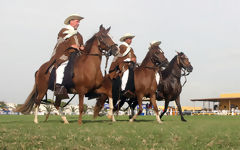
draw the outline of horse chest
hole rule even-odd
[[[163,84],[164,82],[164,87],[163,94],[166,100],[167,99],[171,101],[174,100],[178,97],[181,92],[181,84],[179,80],[171,78],[168,78],[170,79],[164,81]]]

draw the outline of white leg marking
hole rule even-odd
[[[34,117],[35,115],[34,119],[34,123],[38,124],[38,110],[39,106],[37,105],[35,108]]]
[[[68,119],[67,121],[65,114],[64,116],[61,106],[58,111],[59,111],[59,115],[60,114],[62,119],[64,122],[64,124],[69,124]]]
[[[113,112],[113,100],[110,96],[109,98],[109,107],[108,118],[113,120],[112,121],[112,122],[116,122]]]
[[[155,111],[156,118],[158,123],[161,124],[163,123],[160,118],[157,112]]]

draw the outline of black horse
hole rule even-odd
[[[189,60],[183,52],[177,52],[177,54],[171,61],[166,69],[162,71],[158,71],[161,76],[157,91],[157,99],[158,101],[165,100],[165,107],[163,112],[161,113],[160,118],[166,113],[170,101],[175,101],[179,111],[181,118],[182,121],[186,121],[183,116],[181,107],[180,102],[180,94],[182,90],[182,87],[180,79],[183,76],[189,75],[191,71],[192,73],[193,68],[190,63]],[[138,104],[136,99],[133,98],[126,101],[131,109],[132,115],[131,113],[130,119],[134,114],[134,110],[137,105]],[[119,109],[123,104],[125,100],[124,101],[120,101],[115,107],[115,109]],[[184,73],[182,76],[182,69]],[[187,74],[184,72],[188,72]]]

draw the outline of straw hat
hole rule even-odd
[[[77,14],[73,14],[71,15],[65,19],[64,23],[65,25],[69,25],[70,20],[80,20],[84,19],[84,18]]]
[[[152,46],[159,46],[161,43],[161,41],[153,41],[149,44]]]
[[[120,39],[121,42],[124,42],[125,39],[130,38],[134,38],[135,36],[129,33],[127,33],[123,35]]]

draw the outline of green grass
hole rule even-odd
[[[34,124],[32,115],[23,116],[7,115],[0,115],[0,149],[99,149],[178,149],[182,150],[195,149],[240,149],[240,116],[184,116],[189,122],[181,122],[179,116],[164,116],[164,123],[158,125],[154,116],[139,116],[136,122],[130,123],[127,116],[116,116],[117,122],[113,123],[105,117],[100,117],[95,120],[92,119],[92,116],[83,116],[83,125],[79,126],[77,122],[78,116],[67,116],[70,123],[69,125],[64,125],[59,116],[50,116],[49,121],[45,123],[44,121],[44,116],[39,116],[39,124]]]

